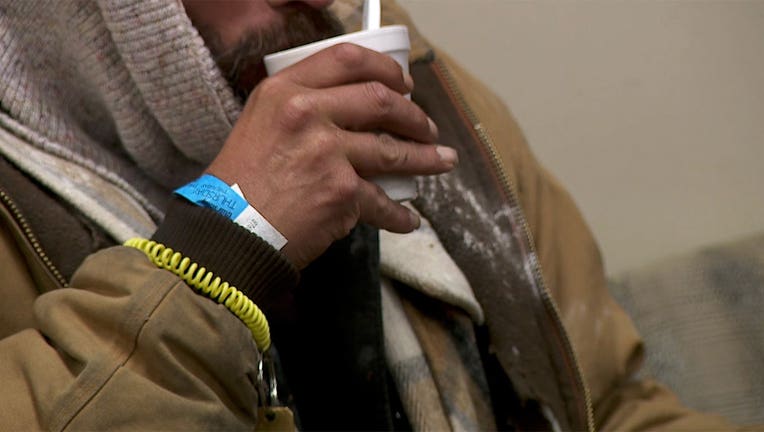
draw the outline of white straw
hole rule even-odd
[[[381,13],[380,0],[364,0],[363,11],[363,30],[369,30],[378,29],[380,26],[381,17]]]

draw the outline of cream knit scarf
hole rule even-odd
[[[184,12],[180,0],[16,0],[0,4],[0,126],[17,138],[0,139],[2,153],[65,199],[86,205],[84,212],[105,225],[105,229],[120,240],[129,235],[151,233],[153,223],[137,216],[125,221],[115,209],[121,207],[111,197],[116,194],[129,197],[155,220],[161,217],[161,208],[171,189],[194,177],[217,153],[240,111],[239,106],[201,39]],[[62,186],[55,179],[76,177]]]

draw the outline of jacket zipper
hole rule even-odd
[[[5,191],[0,189],[0,200],[9,211],[24,236],[40,260],[43,266],[47,269],[49,273],[61,287],[69,286],[66,280],[44,251],[28,223],[18,207],[9,195]]]
[[[503,191],[508,198],[513,208],[518,208],[519,201],[515,192],[516,188],[512,181],[507,175],[503,163],[499,157],[492,138],[482,125],[477,116],[468,104],[447,67],[441,61],[437,60],[435,62],[448,90],[459,104],[462,111],[466,116],[482,144],[488,152],[494,168],[497,172]],[[553,318],[560,331],[565,351],[571,360],[575,370],[576,383],[583,391],[586,409],[587,425],[589,431],[595,431],[592,404],[588,388],[585,382],[575,353],[565,330],[556,305],[550,293],[545,284],[541,270],[541,263],[535,258],[535,263],[532,267],[533,275],[539,286],[543,303],[547,311]],[[521,225],[532,255],[538,257],[530,229],[527,224],[524,215],[520,214],[519,219]]]

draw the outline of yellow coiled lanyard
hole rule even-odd
[[[224,305],[248,327],[260,353],[266,352],[271,345],[269,325],[263,312],[243,293],[236,288],[196,263],[160,243],[143,238],[134,238],[126,241],[124,245],[141,250],[158,267],[170,271],[179,277],[198,292]]]

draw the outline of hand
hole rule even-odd
[[[225,145],[207,171],[229,183],[238,183],[248,200],[289,241],[283,252],[300,269],[324,252],[332,242],[345,236],[360,221],[394,232],[405,233],[418,228],[419,218],[403,206],[389,199],[379,187],[364,179],[383,174],[422,175],[439,174],[453,169],[457,162],[456,154],[452,149],[434,145],[438,129],[421,109],[402,95],[411,92],[413,82],[393,59],[385,55],[352,44],[342,44],[324,50],[262,81],[250,96]]]

